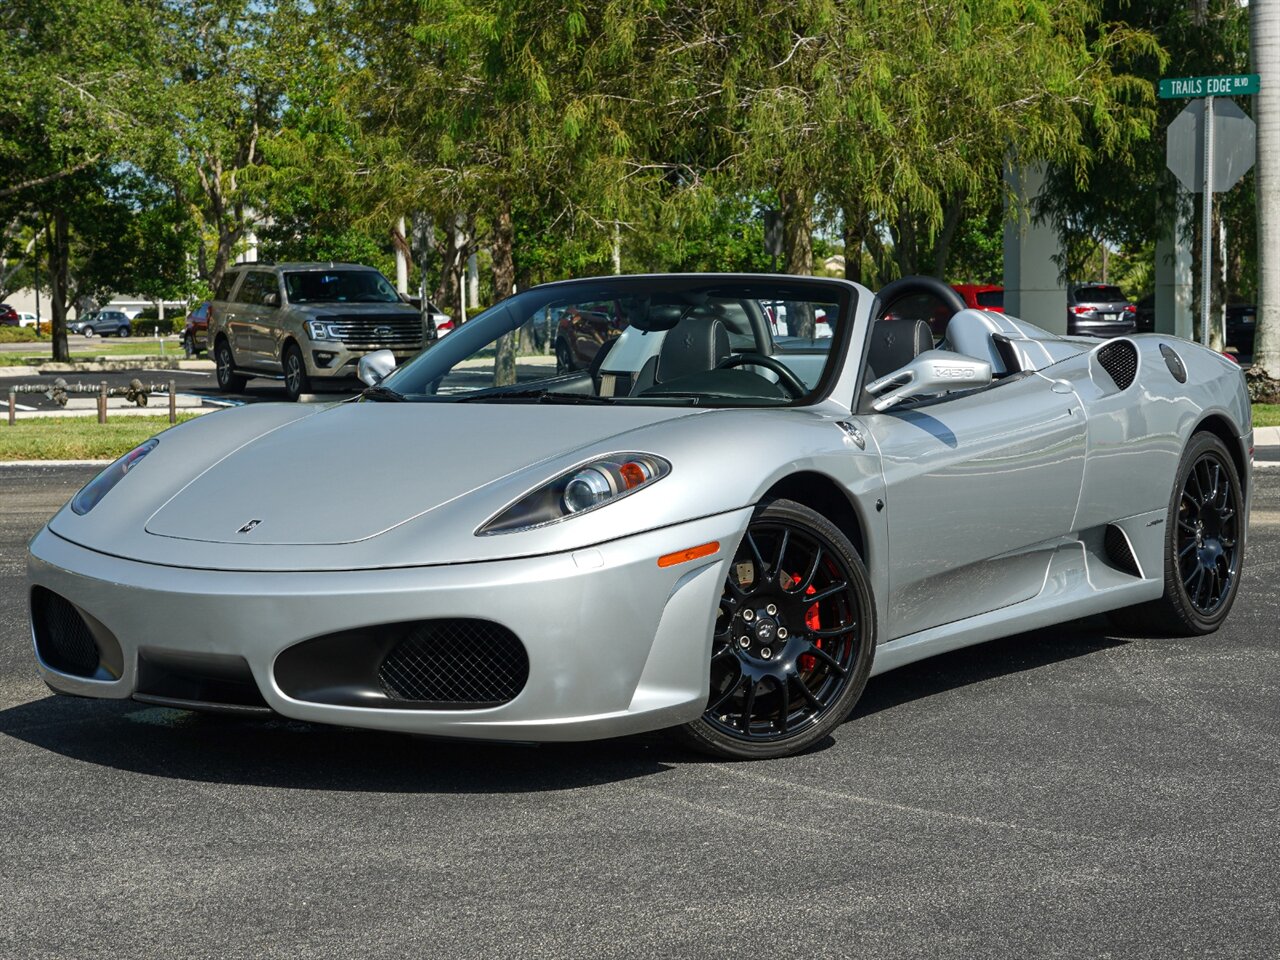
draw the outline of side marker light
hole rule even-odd
[[[711,555],[719,552],[720,546],[718,540],[661,556],[657,561],[658,567],[665,568]]]

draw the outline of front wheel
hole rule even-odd
[[[866,684],[873,658],[876,635],[875,613],[867,571],[847,537],[826,518],[802,504],[780,499],[759,505],[730,566],[718,607],[710,666],[710,696],[703,716],[682,728],[687,740],[697,749],[723,758],[766,759],[798,753],[825,737],[848,716]]]
[[[311,392],[310,381],[306,371],[304,359],[300,349],[296,344],[290,343],[284,348],[283,363],[286,395],[290,401],[297,402],[303,394]]]
[[[1159,600],[1112,612],[1109,617],[1121,629],[1135,635],[1194,636],[1214,632],[1226,618],[1238,592],[1243,557],[1242,526],[1243,497],[1238,472],[1229,451],[1220,439],[1209,433],[1194,434],[1181,460],[1167,514],[1164,556],[1164,593]]]

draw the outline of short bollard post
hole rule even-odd
[[[8,426],[14,426],[16,421],[16,390],[10,389],[8,396]]]
[[[100,383],[100,390],[98,400],[98,420],[99,424],[105,424],[107,421],[107,409],[108,385],[105,381]]]
[[[176,423],[176,385],[173,379],[168,382],[168,394],[169,422],[171,425]]]

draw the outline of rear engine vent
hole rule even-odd
[[[99,648],[88,625],[77,609],[66,599],[38,585],[31,593],[31,615],[37,651],[42,661],[53,670],[78,677],[93,678],[98,674],[101,659]]]
[[[1127,340],[1119,339],[1111,341],[1100,347],[1097,353],[1098,362],[1115,383],[1118,389],[1125,390],[1132,384],[1135,378],[1138,364],[1138,353],[1133,343]]]
[[[1141,573],[1127,538],[1118,526],[1109,523],[1105,528],[1104,537],[1104,549],[1109,563],[1117,569],[1134,577],[1141,577]]]
[[[1178,383],[1185,383],[1187,379],[1187,373],[1184,365],[1180,357],[1171,347],[1166,344],[1161,344],[1159,348],[1162,355],[1171,374]]]
[[[460,709],[490,707],[511,701],[523,688],[528,678],[529,663],[524,647],[512,632],[494,623],[471,619],[425,620],[392,648],[378,667],[378,680],[388,698],[437,704],[443,708]]]

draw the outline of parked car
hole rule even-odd
[[[181,340],[184,351],[188,357],[194,357],[207,350],[207,332],[210,301],[203,301],[186,316]]]
[[[1067,292],[1067,317],[1068,335],[1073,336],[1113,337],[1133,333],[1135,329],[1137,308],[1117,286],[1097,283],[1070,286]]]
[[[617,301],[596,302],[576,304],[562,311],[558,323],[554,349],[557,370],[562,373],[587,369],[605,344],[617,338],[629,323]]]
[[[787,317],[787,305],[782,302],[764,303],[763,310],[772,335],[776,337],[788,337],[792,336]],[[813,310],[814,316],[813,340],[830,338],[832,334],[832,327],[826,312],[822,307],[815,307]]]
[[[0,303],[0,325],[16,326],[20,325],[20,315],[11,305]]]
[[[442,310],[432,301],[428,299],[426,303],[427,309],[425,318],[426,324],[426,341],[432,341],[451,332],[454,327],[451,317]],[[421,312],[422,308],[422,297],[410,296],[405,300]]]
[[[22,327],[37,327],[38,319],[35,313],[27,312],[19,312],[19,325]],[[48,320],[39,321],[41,327],[47,326]]]
[[[1155,331],[1155,293],[1150,293],[1138,300],[1135,305],[1134,315],[1135,323],[1135,333],[1149,333]]]
[[[212,347],[220,390],[240,391],[250,377],[283,379],[287,396],[294,401],[320,383],[338,383],[356,378],[358,360],[368,352],[388,348],[399,361],[419,353],[425,344],[424,325],[419,311],[399,295],[389,281],[373,267],[347,263],[291,263],[272,265],[256,263],[236,266],[225,274],[209,307],[206,340]]]
[[[96,335],[105,337],[109,336],[128,337],[132,334],[131,322],[128,314],[121,310],[105,309],[94,312],[83,319],[79,319],[68,324],[68,331],[90,337]]]
[[[1004,313],[1004,289],[1001,285],[987,284],[953,284],[952,288],[961,296],[968,307],[1000,313]]]
[[[447,737],[509,741],[578,741],[680,727],[687,742],[722,758],[761,759],[794,754],[835,735],[856,743],[864,716],[844,726],[872,673],[882,675],[877,705],[893,700],[894,668],[969,645],[1108,612],[1124,635],[1211,635],[1228,618],[1242,582],[1251,476],[1249,395],[1238,367],[1196,344],[1162,336],[1094,342],[1061,338],[1015,318],[959,309],[938,350],[925,321],[874,317],[890,299],[846,280],[752,275],[605,276],[528,288],[397,370],[389,352],[364,357],[365,396],[316,410],[255,403],[189,422],[148,440],[99,473],[30,542],[25,574],[35,672],[57,693]],[[558,305],[593,313],[619,302],[629,322],[592,376],[524,365],[514,382],[495,386],[497,341]],[[763,305],[778,300],[829,312],[835,336],[778,348],[763,319]],[[1067,666],[1027,681],[1051,698]],[[767,807],[766,828],[807,814]],[[1090,682],[1127,690],[1121,670]]]
[[[1255,304],[1237,303],[1228,303],[1226,310],[1226,343],[1240,354],[1246,356],[1252,356],[1256,329],[1257,309]]]

